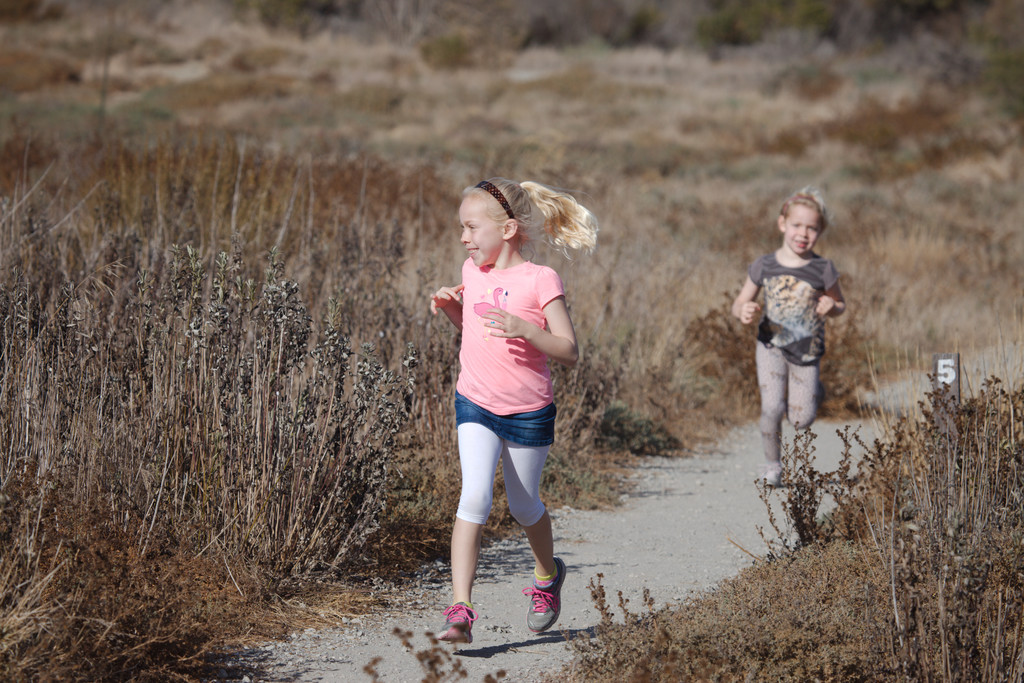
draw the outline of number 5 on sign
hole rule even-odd
[[[953,402],[958,404],[961,398],[960,385],[960,361],[958,353],[933,354],[934,382],[933,389],[937,391],[942,390],[951,398]]]

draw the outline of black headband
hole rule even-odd
[[[491,194],[500,204],[510,219],[515,219],[515,216],[507,200],[500,190],[487,180],[483,180],[474,187],[483,189]]]

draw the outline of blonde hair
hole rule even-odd
[[[594,214],[569,194],[542,184],[530,181],[520,183],[495,176],[475,186],[467,187],[463,192],[463,198],[472,195],[490,198],[487,211],[489,217],[500,224],[512,217],[520,224],[520,247],[526,244],[537,230],[543,231],[547,242],[565,253],[569,249],[590,252],[595,248],[598,229],[598,222]],[[497,189],[507,204],[507,208],[501,204],[501,199],[490,190],[487,185]]]
[[[790,207],[796,204],[806,206],[817,211],[820,218],[820,230],[824,231],[831,222],[831,215],[826,205],[821,191],[816,187],[808,185],[802,188],[788,197],[783,204],[780,210],[780,216],[784,217],[788,217]]]

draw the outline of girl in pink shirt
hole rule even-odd
[[[469,255],[462,268],[462,284],[442,287],[431,296],[431,313],[442,311],[462,333],[459,376],[456,388],[456,415],[462,476],[462,490],[451,541],[453,604],[445,612],[446,621],[438,637],[449,642],[472,642],[471,626],[477,617],[471,602],[483,528],[491,508],[494,476],[501,460],[510,512],[525,530],[535,559],[533,586],[522,591],[531,598],[526,623],[535,634],[550,629],[558,619],[566,566],[554,553],[550,518],[539,496],[540,475],[554,436],[555,410],[548,357],[571,367],[578,360],[578,347],[561,280],[555,270],[529,262],[521,253],[534,231],[541,230],[556,248],[591,251],[596,244],[597,222],[592,213],[567,194],[541,184],[493,178],[465,189],[460,209],[461,240]]]

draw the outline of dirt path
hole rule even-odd
[[[508,682],[535,682],[573,660],[564,638],[588,632],[599,620],[587,584],[600,573],[610,601],[615,607],[620,590],[636,612],[641,610],[643,588],[649,589],[657,606],[680,602],[688,596],[713,586],[751,563],[750,553],[763,556],[766,548],[756,529],[761,525],[771,539],[766,510],[753,483],[758,474],[760,444],[756,424],[731,432],[715,447],[688,458],[649,458],[634,474],[635,487],[619,509],[611,511],[552,510],[556,550],[568,566],[559,630],[535,636],[525,628],[527,600],[520,592],[530,579],[531,559],[524,537],[504,541],[483,550],[474,603],[481,616],[474,626],[474,643],[460,648],[438,671],[450,672],[456,661],[469,675],[463,680],[482,681],[486,675],[505,670]],[[420,681],[427,673],[414,654],[429,647],[424,632],[439,629],[450,595],[447,567],[439,563],[424,569],[406,607],[332,629],[293,634],[291,640],[254,649],[245,655],[267,665],[268,681],[330,682],[371,681],[364,668],[376,656],[379,680],[400,683]],[[841,442],[835,431],[845,423],[820,422],[815,425],[818,469],[832,469],[841,455]],[[411,652],[392,632],[396,627],[414,633]],[[871,424],[852,423],[869,444],[874,434]]]

